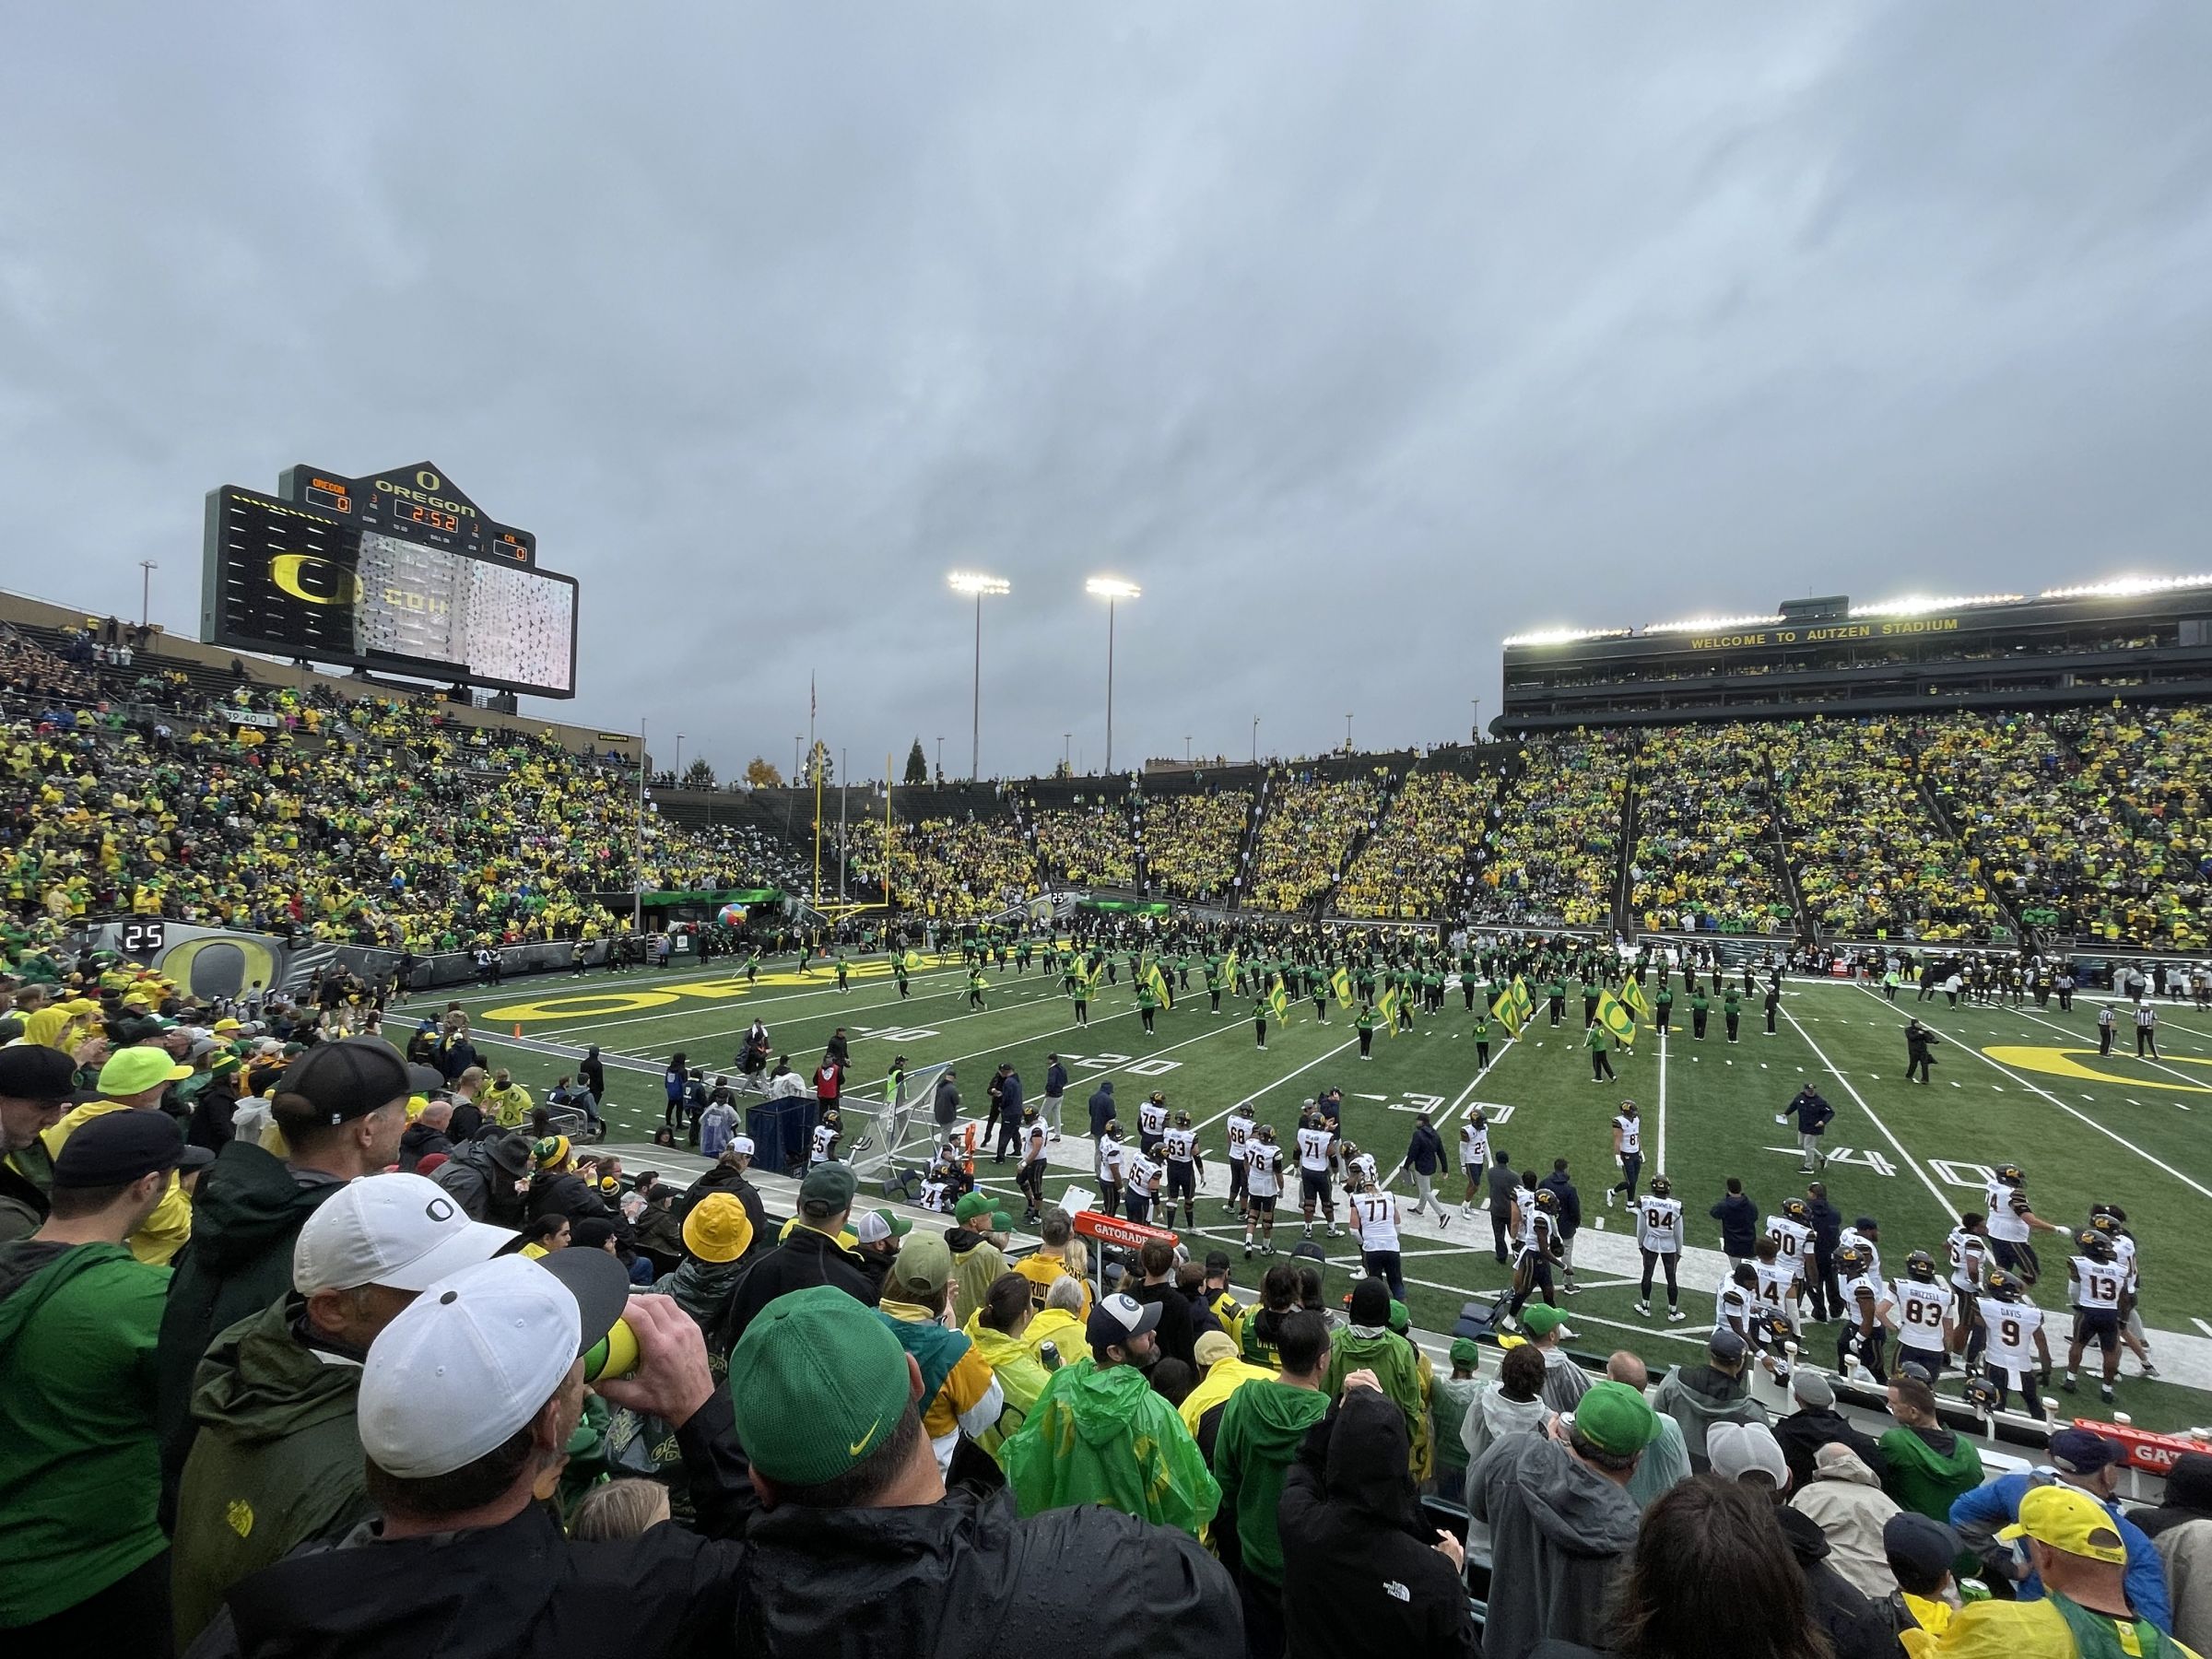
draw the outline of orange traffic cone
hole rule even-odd
[[[523,1037],[522,1024],[518,1021],[512,1025],[512,1038],[519,1039]]]

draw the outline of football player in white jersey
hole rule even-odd
[[[1761,1312],[1788,1322],[1794,1333],[1798,1328],[1800,1283],[1796,1267],[1783,1259],[1777,1242],[1771,1236],[1756,1240],[1753,1265],[1758,1283],[1758,1295]]]
[[[2136,1356],[2144,1377],[2157,1377],[2159,1373],[2151,1359],[2147,1334],[2139,1309],[2140,1283],[2137,1244],[2125,1225],[2125,1213],[2116,1205],[2101,1203],[2091,1206],[2089,1225],[2112,1240],[2116,1259],[2125,1277],[2122,1306],[2121,1335],[2123,1343]]]
[[[1564,1244],[1559,1232],[1557,1193],[1542,1187],[1532,1192],[1524,1187],[1515,1197],[1513,1215],[1518,1235],[1512,1291],[1505,1314],[1507,1323],[1516,1321],[1530,1294],[1540,1290],[1547,1304],[1557,1307],[1551,1269],[1554,1264],[1564,1260]]]
[[[1616,1162],[1622,1171],[1622,1180],[1606,1190],[1606,1198],[1607,1208],[1613,1208],[1617,1194],[1625,1196],[1632,1208],[1634,1205],[1642,1165],[1641,1139],[1642,1128],[1639,1108],[1633,1100],[1624,1100],[1612,1124],[1612,1148]]]
[[[1805,1198],[1794,1196],[1784,1199],[1778,1214],[1766,1218],[1765,1235],[1776,1243],[1779,1262],[1794,1272],[1800,1283],[1800,1295],[1809,1288],[1813,1274],[1814,1230],[1810,1222],[1810,1207]]]
[[[919,1188],[918,1206],[926,1210],[942,1213],[950,1209],[948,1188],[950,1184],[949,1167],[941,1163],[931,1167]]]
[[[1841,1229],[1838,1246],[1839,1268],[1841,1272],[1841,1253],[1843,1248],[1855,1246],[1865,1253],[1868,1262],[1867,1273],[1878,1283],[1884,1277],[1878,1242],[1878,1228],[1873,1217],[1860,1216],[1850,1225]]]
[[[1877,1382],[1887,1380],[1883,1366],[1883,1327],[1879,1317],[1880,1289],[1874,1261],[1864,1245],[1846,1241],[1840,1245],[1836,1259],[1844,1296],[1842,1328],[1837,1339],[1837,1371],[1845,1376],[1854,1375],[1853,1358]]]
[[[1681,1241],[1683,1205],[1671,1194],[1671,1180],[1662,1173],[1653,1175],[1644,1194],[1634,1201],[1636,1233],[1642,1264],[1642,1278],[1636,1312],[1648,1318],[1655,1270],[1664,1265],[1670,1324],[1687,1319],[1679,1305],[1678,1267]]]
[[[1488,1120],[1477,1105],[1463,1123],[1459,1136],[1459,1153],[1465,1182],[1462,1217],[1473,1218],[1478,1202],[1485,1202],[1485,1179],[1490,1159]]]
[[[2009,1385],[2018,1386],[2028,1414],[2048,1421],[2048,1411],[2039,1394],[2038,1380],[2048,1382],[2052,1359],[2041,1311],[2026,1300],[2020,1281],[2008,1269],[1991,1269],[1979,1312],[1986,1331],[1984,1374],[1996,1389],[1998,1409],[2006,1408]]]
[[[1282,1149],[1277,1143],[1277,1134],[1271,1124],[1259,1124],[1247,1147],[1247,1188],[1244,1235],[1244,1256],[1252,1258],[1255,1226],[1260,1230],[1268,1255],[1276,1253],[1272,1237],[1277,1201],[1281,1193]]]
[[[1034,1226],[1041,1218],[1043,1203],[1043,1183],[1047,1168],[1046,1159],[1049,1130],[1040,1118],[1037,1105],[1024,1103],[1021,1121],[1021,1150],[1016,1182],[1027,1200],[1025,1225]]]
[[[1128,1220],[1138,1225],[1150,1225],[1154,1200],[1159,1196],[1162,1170],[1157,1160],[1138,1147],[1124,1149],[1124,1210]]]
[[[1148,1155],[1155,1152],[1163,1137],[1169,1123],[1169,1111],[1162,1091],[1154,1091],[1147,1101],[1138,1107],[1139,1150]]]
[[[1363,1266],[1370,1277],[1382,1278],[1389,1285],[1393,1298],[1402,1302],[1405,1298],[1399,1229],[1402,1218],[1397,1198],[1374,1184],[1364,1184],[1348,1200],[1354,1227],[1359,1235]]]
[[[2031,1290],[2040,1277],[2040,1262],[2030,1241],[2032,1231],[2059,1232],[2059,1227],[2033,1214],[2025,1192],[2025,1173],[2017,1164],[2000,1164],[1985,1185],[1985,1231],[1996,1265],[2016,1276],[2023,1293]]]
[[[1229,1197],[1224,1208],[1230,1214],[1242,1211],[1247,1193],[1247,1151],[1253,1140],[1255,1127],[1254,1121],[1242,1105],[1231,1109],[1225,1124],[1225,1155],[1230,1173]]]
[[[1203,1175],[1203,1162],[1189,1111],[1178,1111],[1161,1140],[1167,1173],[1165,1222],[1171,1223],[1173,1210],[1179,1198],[1182,1204],[1185,1229],[1194,1228],[1194,1198],[1197,1183]]]
[[[1356,1183],[1363,1187],[1375,1187],[1381,1184],[1378,1164],[1372,1156],[1360,1150],[1356,1144],[1347,1140],[1339,1140],[1338,1150],[1347,1188]]]
[[[838,1109],[833,1106],[823,1110],[820,1122],[813,1128],[808,1161],[810,1167],[835,1160],[841,1130],[841,1119]]]
[[[2102,1353],[2101,1400],[2111,1404],[2119,1364],[2122,1303],[2126,1281],[2111,1238],[2092,1226],[2075,1235],[2078,1253],[2069,1258],[2069,1298],[2074,1312],[2073,1328],[2062,1389],[2070,1394],[2077,1390],[2077,1370],[2088,1343],[2094,1338]]]
[[[1952,1350],[1962,1355],[1969,1375],[1976,1374],[1984,1339],[1978,1306],[1990,1264],[1988,1241],[1983,1231],[1984,1216],[1980,1210],[1961,1211],[1959,1224],[1947,1235],[1946,1249],[1949,1265],[1948,1283],[1953,1296]]]
[[[1952,1341],[1951,1293],[1938,1281],[1935,1258],[1927,1252],[1915,1250],[1907,1257],[1905,1277],[1889,1283],[1881,1305],[1885,1320],[1897,1333],[1897,1361],[1900,1368],[1908,1363],[1918,1365],[1932,1384],[1943,1372]]]
[[[1757,1277],[1753,1265],[1747,1261],[1735,1263],[1715,1291],[1714,1332],[1731,1331],[1749,1344],[1755,1343],[1754,1325],[1759,1307]]]
[[[1127,1151],[1122,1140],[1118,1120],[1109,1120],[1102,1128],[1097,1147],[1096,1172],[1100,1185],[1100,1212],[1109,1217],[1116,1216],[1119,1208],[1124,1178]]]
[[[1311,1105],[1303,1112],[1296,1139],[1300,1182],[1301,1212],[1304,1238],[1312,1237],[1314,1211],[1318,1205],[1326,1221],[1328,1237],[1342,1237],[1345,1230],[1337,1224],[1329,1172],[1336,1155],[1336,1141]]]

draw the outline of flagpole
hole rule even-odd
[[[633,935],[641,932],[642,854],[642,827],[646,791],[646,722],[641,717],[640,732],[640,758],[638,765],[638,791],[633,827]]]
[[[815,794],[813,821],[813,907],[820,913],[819,902],[821,807],[821,774],[820,757],[816,735],[817,700],[814,677],[810,673],[810,696],[808,763],[814,772]]]
[[[841,903],[846,892],[846,875],[847,792],[848,784],[846,751],[841,747],[841,781],[840,785],[841,828],[839,866],[840,886],[839,896]]]
[[[891,911],[889,865],[892,817],[891,799],[894,783],[894,756],[887,752],[886,781],[883,894],[888,924]]]

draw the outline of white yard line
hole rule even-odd
[[[1240,1108],[1253,1103],[1293,1078],[1331,1059],[1356,1045],[1357,1036],[1327,1051],[1316,1058],[1278,1077],[1224,1111],[1204,1120],[1196,1125],[1201,1130],[1225,1119]]]
[[[1783,1013],[1823,1065],[1845,1090],[1914,1173],[1947,1217],[1956,1216],[1956,1206],[1899,1138],[1865,1101],[1845,1074],[1831,1062],[1806,1030],[1796,1017],[1785,1006]]]
[[[941,1027],[1030,1006],[1041,1002],[1056,999],[1057,993],[1041,993],[1003,1000],[995,1006],[947,1017],[935,1017],[932,1020],[933,1026]],[[749,1029],[749,1020],[747,1026],[700,1034],[688,1034],[682,1040],[687,1042],[715,1043],[741,1035]],[[672,1046],[668,1043],[628,1047],[618,1052],[648,1057],[658,1053],[663,1048]],[[872,1007],[915,1007],[919,999],[909,999],[902,1005],[899,1003],[863,1005],[852,1011],[865,1011]]]
[[[2190,1177],[2130,1141],[2093,1117],[2070,1105],[2019,1073],[1998,1063],[1979,1049],[1923,1019],[1923,1023],[1950,1042],[1953,1047],[1974,1057],[2047,1100],[2064,1112],[2207,1198],[2212,1198],[2212,1189]]]

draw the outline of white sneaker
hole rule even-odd
[[[1610,1210],[1616,1207],[1617,1193],[1609,1188],[1605,1194],[1606,1209]]]
[[[1634,1311],[1641,1316],[1649,1318],[1651,1310],[1648,1301],[1639,1300],[1634,1305]]]
[[[1687,1319],[1687,1314],[1677,1307],[1671,1307],[1668,1312],[1667,1318],[1669,1323],[1681,1323]]]

